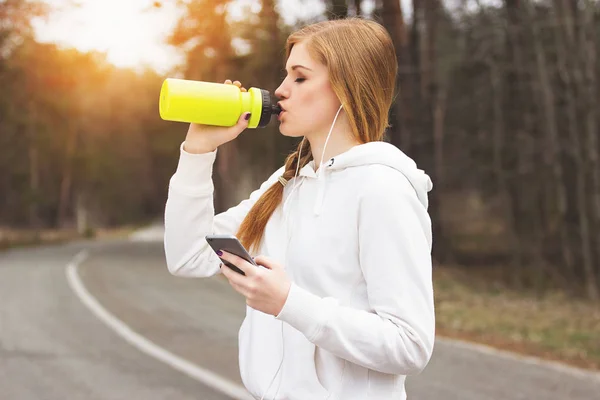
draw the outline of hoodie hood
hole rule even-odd
[[[421,204],[427,209],[428,205],[428,192],[432,190],[433,186],[431,179],[423,170],[419,169],[414,161],[394,145],[381,141],[358,145],[343,153],[331,158],[324,163],[322,168],[315,174],[314,167],[315,163],[313,161],[301,169],[299,175],[301,176],[318,178],[321,184],[315,203],[315,214],[320,214],[321,206],[326,185],[326,171],[342,170],[348,168],[376,164],[384,165],[394,169],[401,173],[407,178],[414,189]]]

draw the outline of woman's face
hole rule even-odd
[[[323,135],[327,134],[340,103],[330,84],[327,68],[311,58],[303,42],[294,45],[286,64],[287,76],[276,90],[274,95],[280,99],[279,103],[284,111],[279,115],[280,131],[283,135],[293,137]]]

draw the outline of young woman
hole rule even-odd
[[[247,125],[245,114],[234,127],[226,128],[192,125],[181,147],[179,165],[171,180],[165,215],[165,246],[168,268],[173,275],[205,278],[222,272],[236,291],[246,297],[247,311],[239,332],[239,363],[243,384],[256,399],[312,400],[321,399],[405,399],[405,376],[420,373],[428,363],[434,346],[434,310],[431,255],[432,233],[427,209],[431,180],[403,152],[382,140],[394,92],[397,69],[396,57],[390,36],[381,25],[363,18],[318,22],[292,34],[287,41],[287,75],[275,93],[281,104],[280,130],[283,135],[302,138],[299,146],[273,175],[239,205],[214,216],[212,170],[218,146],[237,137]],[[235,233],[262,268],[258,268],[231,254],[216,255],[206,243],[206,234]],[[224,259],[244,270],[245,276],[221,264]]]

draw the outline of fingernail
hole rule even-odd
[[[249,120],[251,116],[251,113],[247,113],[245,117],[245,120]]]
[[[220,256],[224,255],[223,254],[223,253],[220,249],[218,252],[217,250],[217,255]]]

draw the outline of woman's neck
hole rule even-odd
[[[361,143],[353,137],[350,127],[345,124],[336,124],[336,127],[334,127],[326,147],[324,157],[323,155],[323,151],[327,137],[328,131],[323,134],[319,134],[312,137],[308,136],[305,138],[309,141],[313,158],[315,162],[315,171],[317,171],[320,166],[322,159],[326,161],[333,157],[334,157],[347,151],[353,147]]]

